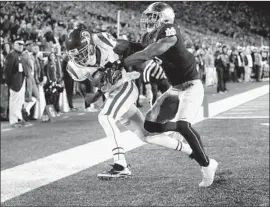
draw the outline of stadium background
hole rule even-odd
[[[242,99],[244,94],[259,94],[263,91],[264,96],[256,95],[253,100],[199,123],[194,126],[202,135],[206,150],[221,163],[213,187],[201,190],[197,187],[200,177],[199,167],[181,154],[150,145],[145,145],[126,153],[134,174],[132,179],[113,182],[100,182],[95,176],[109,166],[111,159],[93,166],[90,162],[105,154],[110,159],[110,149],[105,149],[107,145],[97,148],[98,154],[93,154],[89,148],[95,142],[104,140],[105,135],[97,121],[97,113],[84,113],[83,98],[74,97],[74,106],[80,107],[77,112],[67,112],[56,118],[56,122],[44,123],[37,121],[29,121],[30,125],[18,129],[10,128],[9,124],[1,120],[1,202],[1,206],[87,206],[129,206],[155,206],[159,205],[168,206],[219,206],[269,206],[269,89],[268,79],[263,82],[256,82],[253,78],[247,82],[234,82],[230,79],[227,86],[230,91],[225,94],[216,94],[216,82],[209,85],[204,82],[206,96],[210,106],[217,104],[220,110],[220,101]],[[62,61],[65,53],[64,40],[66,32],[82,22],[95,32],[108,31],[117,36],[117,14],[120,9],[121,26],[119,37],[136,41],[140,39],[139,20],[142,11],[150,2],[1,2],[1,108],[7,100],[3,93],[6,89],[3,74],[4,59],[8,53],[7,46],[13,47],[13,40],[20,34],[27,41],[31,40],[40,46],[45,63],[48,54],[52,52],[58,55],[57,61]],[[198,64],[205,61],[203,54],[206,49],[219,50],[224,46],[238,52],[257,48],[261,55],[266,55],[265,65],[269,65],[269,26],[268,2],[190,2],[168,2],[177,13],[177,20],[188,47],[197,56]],[[76,174],[66,173],[69,169],[84,169]],[[143,103],[141,110],[144,114],[148,110],[149,105]],[[198,67],[203,73],[207,71],[203,71],[204,67]]]

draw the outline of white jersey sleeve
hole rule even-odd
[[[100,66],[102,66],[106,65],[106,63],[110,62],[114,62],[119,59],[119,57],[113,50],[116,44],[116,40],[111,34],[104,32],[101,33],[93,34],[93,40],[96,46],[100,49],[101,53],[100,62]]]
[[[70,75],[71,76],[73,80],[78,81],[82,81],[87,79],[91,80],[93,73],[100,67],[84,67],[77,64],[70,60],[69,59],[67,66],[67,70]]]

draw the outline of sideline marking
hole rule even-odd
[[[231,111],[235,112],[240,111],[238,112],[243,111],[258,111],[259,109],[245,108],[242,108],[238,109],[231,109]]]
[[[53,154],[49,156],[1,171],[1,202],[4,202],[22,194],[74,174],[98,164],[107,160],[112,159],[110,143],[108,138],[103,138],[98,140],[60,152]],[[249,101],[257,98],[269,92],[268,85],[237,95],[241,97],[239,98],[235,96],[225,99],[224,102],[219,101],[209,104],[213,116],[240,105],[245,101]],[[146,144],[130,131],[122,132],[118,142],[123,146],[126,152]],[[193,123],[194,124],[207,119],[203,117],[203,106],[201,110]],[[82,115],[86,113],[79,113]]]
[[[235,111],[237,112],[225,112],[224,115],[237,115],[237,114],[241,115],[248,114],[252,114],[252,112],[239,112]]]
[[[70,116],[64,116],[63,119],[65,119],[69,117]]]
[[[258,106],[246,105],[245,104],[241,107],[244,108],[260,108],[268,106],[269,105],[262,105]]]
[[[262,86],[245,92],[231,96],[221,100],[209,104],[209,109],[211,109],[209,112],[209,117],[212,117],[217,115],[218,114],[236,107],[249,102],[268,93],[269,93],[269,84]]]
[[[1,132],[9,131],[13,130],[10,128],[6,128],[8,129],[2,129]]]
[[[260,123],[260,125],[267,126],[269,126],[269,123]]]
[[[84,145],[72,148],[34,161],[1,171],[1,202],[4,202],[17,196],[53,182],[79,172],[93,166],[112,158],[111,151],[110,141],[107,137],[102,139],[97,140]],[[145,144],[132,132],[128,131],[122,133],[119,142],[124,147],[126,152],[141,146]]]
[[[223,116],[218,116],[216,117],[211,117],[208,119],[269,119],[269,116],[238,116],[240,117],[236,116],[227,116],[229,117]]]
[[[86,114],[84,113],[78,113],[79,116]]]

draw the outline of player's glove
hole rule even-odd
[[[122,71],[120,70],[111,69],[110,71],[109,69],[108,79],[109,83],[113,84],[112,85],[116,84],[117,81],[122,78]]]
[[[120,59],[114,62],[113,63],[109,62],[104,66],[104,68],[108,68],[116,70],[122,70],[120,69],[125,68],[125,65],[123,60]]]

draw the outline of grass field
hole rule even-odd
[[[239,206],[269,206],[269,146],[268,127],[258,124],[265,120],[256,119],[254,120],[250,119],[241,121],[237,120],[207,120],[197,124],[195,128],[200,131],[204,140],[206,150],[211,156],[219,161],[219,167],[214,184],[208,188],[199,188],[198,184],[201,178],[199,168],[195,162],[178,152],[162,149],[164,148],[147,145],[127,153],[127,159],[132,165],[133,177],[128,179],[109,181],[101,181],[97,179],[96,174],[106,169],[111,161],[105,162],[71,176],[12,199],[12,205],[26,206],[30,204],[36,206],[125,206]],[[4,206],[8,206],[10,201],[6,201]]]
[[[33,184],[43,179],[34,174],[35,179],[26,178],[16,184],[16,179],[9,178],[18,186],[18,192],[22,188],[29,187],[29,192],[15,196],[1,204],[1,206],[240,206],[269,206],[269,93],[254,100],[196,124],[194,127],[201,135],[207,154],[219,162],[219,167],[213,185],[208,188],[199,188],[198,185],[201,180],[201,174],[200,169],[196,162],[190,159],[182,153],[147,144],[127,152],[126,157],[131,166],[132,172],[132,178],[108,181],[102,181],[97,178],[97,174],[109,168],[112,160],[105,161],[76,173],[37,188],[31,188]],[[55,153],[60,153],[65,150],[88,143],[91,132],[95,132],[90,141],[95,141],[105,136],[92,113],[84,116],[73,114],[70,118],[59,120],[56,125],[51,124],[45,125],[37,124],[28,130],[13,130],[5,132],[1,138],[1,171],[39,159]],[[56,165],[59,172],[67,170],[59,160],[55,160]],[[8,192],[1,188],[1,194]],[[86,156],[81,160],[89,160]],[[31,173],[36,169],[29,169]],[[48,173],[48,169],[41,169]]]

